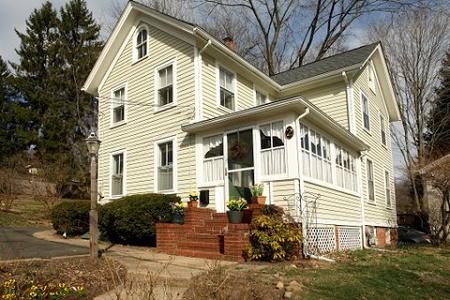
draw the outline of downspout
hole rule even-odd
[[[196,106],[195,115],[194,119],[197,121],[201,120],[203,116],[202,91],[202,53],[212,44],[212,40],[208,40],[206,44],[199,50],[195,45],[194,48],[194,52],[195,68],[197,71],[195,75],[195,84],[196,88],[195,92],[196,98]],[[194,28],[194,33],[197,29],[198,28]]]
[[[301,150],[301,148],[299,142],[299,137],[296,138],[297,148],[297,164],[298,168],[297,173],[297,178],[294,178],[298,181],[299,191],[300,206],[299,211],[296,213],[301,216],[302,220],[301,219],[302,227],[302,232],[303,236],[306,236],[306,224],[303,219],[303,214],[301,214],[302,209],[304,206],[303,199],[301,194],[304,189],[303,180],[301,175],[302,173],[302,159],[300,154]],[[300,135],[300,126],[299,121],[310,113],[310,111],[308,107],[306,107],[304,112],[298,116],[295,120],[295,124],[296,130]],[[311,256],[307,251],[307,247],[303,247],[303,253],[305,257],[311,257]],[[298,209],[296,206],[296,210]]]

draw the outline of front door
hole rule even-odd
[[[249,187],[254,184],[254,162],[253,139],[253,133],[252,129],[246,129],[228,133],[226,135],[226,151],[225,174],[225,194],[226,200],[244,198],[249,203],[251,203],[251,195]]]

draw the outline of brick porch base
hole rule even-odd
[[[244,224],[229,224],[226,213],[218,213],[211,209],[199,208],[185,208],[184,224],[158,223],[156,226],[157,249],[168,254],[213,259],[239,261],[243,261],[243,251],[249,244],[249,228],[251,220],[254,216],[259,215],[262,206],[256,205],[252,205],[244,211]]]

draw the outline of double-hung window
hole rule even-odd
[[[222,68],[219,68],[220,95],[220,105],[231,110],[235,110],[235,102],[234,75],[230,72],[229,72]]]
[[[300,127],[301,132],[300,133],[301,137],[300,139],[302,155],[303,173],[306,176],[323,181],[328,183],[332,183],[332,171],[330,145],[331,145],[330,140],[323,136],[315,130],[309,128],[302,123]]]
[[[173,77],[173,64],[158,70],[158,106],[161,107],[174,102],[174,98]]]
[[[370,89],[375,93],[375,74],[374,69],[372,63],[373,62],[369,62],[368,66],[367,64],[368,72],[368,84]]]
[[[174,188],[174,181],[173,158],[173,141],[169,141],[158,144],[157,150],[158,152],[157,177],[157,183],[158,191],[172,191]]]
[[[371,160],[367,159],[366,162],[367,182],[368,193],[368,197],[369,201],[375,201],[374,179],[374,177],[373,163]]]
[[[217,182],[223,180],[223,176],[224,172],[223,167],[224,167],[223,154],[223,135],[217,135],[215,136],[207,137],[203,139],[203,179],[204,183],[212,183]]]
[[[125,87],[113,91],[112,108],[112,118],[113,124],[118,123],[125,120]]]
[[[357,178],[355,164],[355,159],[353,155],[346,150],[341,147],[336,145],[335,147],[336,157],[336,175],[337,185],[348,190],[357,191]]]
[[[267,103],[268,103],[268,101],[267,96],[263,93],[259,91],[256,91],[256,105],[261,105]]]
[[[362,110],[363,118],[363,122],[364,128],[370,131],[370,120],[369,107],[368,98],[363,94],[361,94]]]
[[[286,173],[285,150],[284,132],[283,127],[283,122],[279,121],[268,124],[262,125],[260,127],[261,160],[261,171],[263,176],[284,174]]]
[[[112,155],[112,165],[111,186],[111,195],[114,197],[123,195],[123,186],[124,182],[123,180],[124,158],[124,153],[120,153]]]
[[[386,205],[387,207],[391,207],[391,196],[390,183],[390,179],[389,172],[387,171],[385,171],[385,187],[386,201]]]
[[[381,140],[383,145],[385,146],[387,145],[386,142],[386,131],[384,118],[381,114],[380,117],[380,127],[381,133],[380,131],[381,136]]]
[[[143,28],[139,30],[139,31],[136,38],[136,59],[138,60],[146,56],[147,54],[147,39],[148,34],[146,29],[144,28]]]

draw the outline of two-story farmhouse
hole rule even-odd
[[[99,98],[98,135],[102,142],[99,157],[99,191],[107,201],[131,194],[152,192],[177,194],[185,199],[190,191],[201,191],[201,205],[222,212],[228,199],[241,197],[249,199],[248,186],[263,182],[268,203],[281,206],[299,217],[309,201],[314,200],[314,232],[323,239],[322,248],[335,247],[338,243],[348,248],[357,248],[369,240],[382,244],[389,241],[389,229],[396,226],[393,166],[389,123],[399,120],[399,113],[380,43],[368,45],[339,54],[269,77],[234,52],[232,40],[220,41],[201,28],[157,12],[141,4],[130,1],[107,42],[83,89]]]

